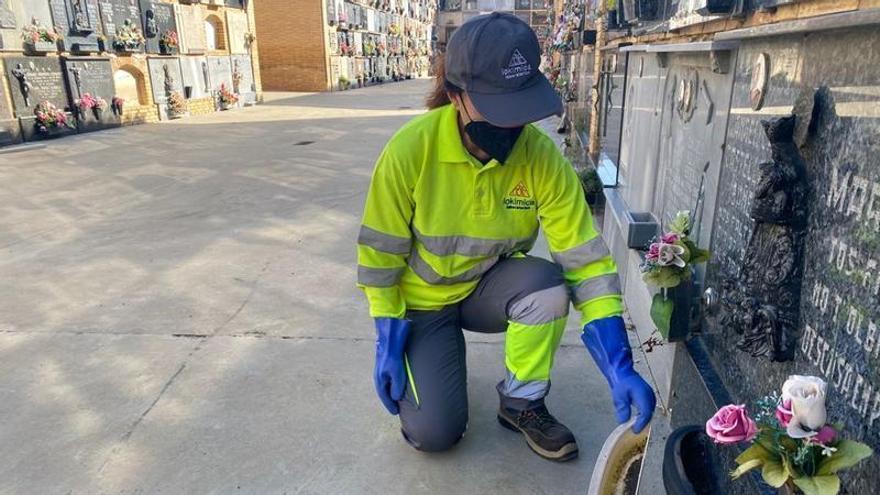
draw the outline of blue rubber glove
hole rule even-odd
[[[632,354],[627,337],[623,319],[618,316],[591,321],[585,325],[582,339],[587,349],[609,383],[617,419],[621,423],[628,421],[631,415],[631,406],[636,406],[639,414],[633,425],[633,432],[638,433],[651,421],[656,404],[656,400],[653,390],[633,368]]]
[[[410,322],[402,319],[388,318],[375,318],[375,324],[377,332],[376,357],[374,372],[374,380],[376,389],[380,399],[387,410],[394,415],[398,414],[399,408],[397,403],[404,395],[407,378],[404,360],[405,345],[410,331]]]

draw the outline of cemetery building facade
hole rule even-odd
[[[257,103],[262,94],[254,25],[253,0],[0,0],[0,107],[0,146],[13,143],[213,112],[219,109]]]
[[[553,24],[554,0],[440,0],[436,21],[436,40],[438,50],[443,51],[452,34],[459,26],[468,20],[482,13],[496,11],[510,13],[518,17],[531,26],[542,45],[545,43]]]
[[[604,187],[604,236],[617,262],[628,310],[659,395],[660,406],[642,469],[642,479],[660,483],[665,435],[684,424],[702,425],[724,404],[750,404],[779,388],[788,375],[815,375],[828,382],[828,417],[844,423],[847,435],[880,451],[880,152],[880,2],[875,0],[640,1],[615,1],[600,22],[608,26],[608,41],[596,51],[597,1],[569,0],[558,3],[556,31],[546,45],[552,79],[567,103],[567,142],[577,167],[595,168]],[[658,289],[642,280],[647,244],[682,210],[690,211],[694,224],[690,234],[699,246],[711,249],[711,261],[696,267],[691,284],[675,289],[673,325],[664,339],[649,312]],[[876,455],[843,476],[846,493],[875,493],[880,485],[880,459]],[[731,482],[723,469],[718,480],[726,494],[775,493],[755,477]],[[723,465],[733,470],[737,448],[729,448]],[[654,493],[663,487],[646,483],[638,493]]]
[[[260,61],[264,84],[267,90],[288,91],[316,91],[341,90],[429,75],[432,49],[432,32],[437,3],[432,0],[261,0],[256,7],[256,29],[261,41],[262,55]]]

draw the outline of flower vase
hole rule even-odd
[[[104,109],[98,107],[94,107],[93,110],[94,115],[96,119],[100,121],[102,117]]]
[[[229,103],[225,102],[221,101],[220,103],[220,107],[221,111],[226,111],[228,110],[233,106]]]
[[[57,51],[57,43],[48,41],[39,41],[34,43],[26,43],[25,46],[27,52],[37,54],[54,52]]]

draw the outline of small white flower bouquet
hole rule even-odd
[[[789,493],[802,493],[806,495],[836,495],[840,490],[840,479],[837,473],[852,466],[873,454],[872,449],[865,444],[841,438],[842,424],[828,424],[825,402],[827,384],[822,380],[812,376],[791,375],[783,385],[781,397],[770,395],[758,401],[758,412],[754,420],[750,417],[744,405],[728,405],[721,408],[706,424],[706,433],[718,444],[750,442],[751,446],[736,458],[739,467],[730,473],[734,480],[752,469],[760,468],[764,482],[776,488],[784,488]]]

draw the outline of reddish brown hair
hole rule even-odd
[[[460,93],[461,89],[451,84],[446,81],[445,58],[445,54],[440,53],[436,55],[433,65],[433,72],[434,78],[432,90],[427,96],[425,102],[427,108],[432,109],[440,107],[451,103],[448,92]]]

